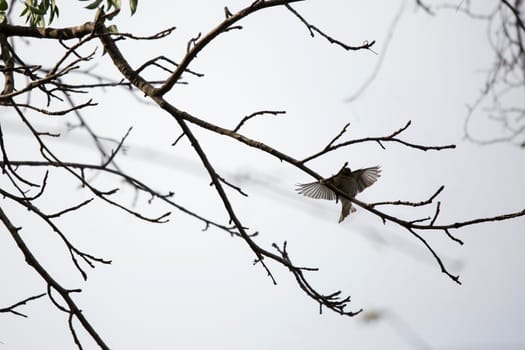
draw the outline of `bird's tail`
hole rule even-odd
[[[352,202],[347,200],[341,200],[342,205],[342,209],[340,217],[338,222],[340,223],[348,216],[350,212],[355,212],[356,210],[356,209],[352,207]]]

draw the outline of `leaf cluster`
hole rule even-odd
[[[24,3],[24,8],[20,16],[26,16],[26,23],[28,23],[33,27],[44,27],[46,23],[45,16],[48,15],[48,24],[52,23],[53,20],[59,16],[59,9],[56,4],[56,0],[26,0]]]
[[[0,23],[4,23],[4,22],[6,19],[6,12],[9,6],[6,0],[0,0]]]
[[[113,9],[120,11],[121,7],[121,0],[106,0],[106,9],[107,11],[111,11]],[[85,7],[85,8],[93,10],[99,8],[101,4],[104,0],[77,0],[80,1],[93,1]],[[132,16],[136,11],[138,3],[138,0],[129,0],[129,4]]]
[[[24,8],[19,16],[26,16],[26,23],[29,23],[33,27],[45,27],[47,21],[47,25],[51,24],[53,20],[59,16],[59,8],[57,5],[56,0],[26,0],[24,3]],[[120,10],[122,4],[121,0],[106,0],[105,10],[108,11],[114,10],[116,16]],[[100,8],[104,9],[104,5],[101,5],[104,0],[77,0],[81,2],[90,1],[90,2],[85,8],[90,10],[94,10]],[[4,21],[6,17],[5,11],[8,9],[8,5],[7,0],[0,0],[0,23]],[[132,16],[136,12],[138,4],[138,0],[129,0],[129,4]]]

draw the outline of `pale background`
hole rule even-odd
[[[75,299],[103,338],[113,349],[386,349],[524,349],[525,302],[522,293],[525,283],[523,219],[469,227],[453,232],[466,243],[461,247],[438,231],[423,233],[453,273],[461,274],[461,287],[442,274],[428,251],[408,233],[361,210],[338,225],[339,205],[298,196],[294,191],[295,183],[312,181],[307,175],[258,151],[193,127],[218,171],[249,194],[248,199],[229,191],[242,223],[261,233],[256,242],[265,247],[287,240],[293,263],[321,268],[307,277],[323,293],[339,290],[352,296],[351,309],[382,310],[385,318],[376,323],[363,323],[363,317],[347,318],[328,312],[318,315],[318,305],[304,295],[285,268],[269,263],[279,285],[273,286],[262,267],[252,265],[254,255],[243,241],[213,229],[201,233],[202,224],[176,211],[167,225],[147,224],[98,202],[80,212],[57,221],[79,249],[113,260],[113,264],[90,270],[87,283],[75,271],[62,244],[42,223],[2,202],[16,225],[23,226],[23,237],[63,285],[84,290]],[[309,20],[333,36],[352,45],[376,39],[375,51],[346,52],[318,37],[311,38],[303,24],[283,8],[263,11],[242,22],[244,29],[223,34],[200,55],[190,68],[206,74],[205,78],[185,77],[190,85],[177,85],[168,97],[178,107],[221,126],[234,127],[243,116],[262,109],[287,110],[287,115],[250,120],[242,132],[299,159],[321,149],[350,121],[349,137],[384,136],[412,120],[412,125],[402,137],[407,141],[430,145],[457,143],[456,151],[423,152],[388,143],[386,151],[372,143],[339,150],[309,164],[324,177],[335,173],[346,160],[352,168],[380,165],[384,171],[379,181],[359,197],[362,201],[424,200],[443,183],[441,223],[518,211],[525,206],[523,150],[508,144],[481,147],[463,140],[466,105],[477,97],[493,57],[486,41],[485,25],[450,10],[431,18],[407,1],[376,80],[355,103],[344,103],[374,71],[400,1],[309,1],[293,6]],[[185,139],[174,148],[170,145],[180,133],[175,121],[165,113],[130,96],[125,88],[91,96],[101,103],[83,114],[99,133],[119,138],[133,125],[127,154],[117,159],[123,168],[161,191],[174,190],[177,202],[206,216],[226,222],[226,214],[192,148]],[[120,30],[146,36],[174,25],[178,28],[169,38],[156,42],[120,42],[120,47],[134,67],[159,54],[179,60],[189,38],[208,31],[223,18],[225,4],[234,12],[249,1],[140,1],[138,13],[130,19],[127,12],[116,18]],[[67,318],[45,298],[19,309],[31,316],[27,319],[3,313],[0,318],[0,349],[75,349],[67,327]],[[0,236],[0,302],[3,307],[46,289],[41,280],[26,264],[5,229]],[[27,158],[39,151],[13,116],[0,109],[11,158]],[[87,198],[69,178],[56,175],[43,205],[54,211]],[[91,143],[81,132],[73,132],[54,148],[68,160],[98,162]],[[62,55],[58,45],[33,41],[23,51],[27,60],[48,65]],[[91,20],[93,12],[74,8],[77,2],[61,3],[61,18],[53,25],[68,26]],[[121,199],[132,203],[134,194],[113,178],[101,176],[97,181],[108,188],[122,185]],[[48,130],[64,130],[64,119],[48,119],[34,115],[35,124]],[[119,79],[118,73],[99,52],[95,72]],[[148,198],[140,197],[137,206],[153,216],[171,209],[158,204],[144,205]],[[488,134],[501,132],[488,123],[480,123],[475,132]],[[413,211],[410,217],[432,215],[433,209]],[[87,349],[96,348],[89,338],[80,332]]]

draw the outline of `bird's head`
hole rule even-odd
[[[346,176],[350,176],[352,173],[351,169],[348,167],[344,167],[340,172],[339,174]]]

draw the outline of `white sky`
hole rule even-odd
[[[340,289],[353,297],[350,309],[385,310],[385,320],[366,325],[362,317],[345,318],[327,311],[319,316],[318,305],[304,295],[286,269],[269,263],[279,285],[274,286],[261,267],[252,265],[254,256],[245,243],[218,230],[201,231],[203,225],[176,211],[167,225],[146,224],[99,202],[57,221],[79,249],[114,261],[90,271],[87,283],[81,282],[58,238],[26,213],[3,201],[2,207],[23,230],[24,237],[46,265],[66,287],[84,289],[75,299],[106,342],[114,349],[244,349],[300,348],[305,349],[408,349],[425,348],[406,332],[413,332],[431,349],[516,349],[525,347],[525,303],[521,294],[525,283],[523,220],[469,227],[453,233],[466,243],[460,247],[439,232],[423,233],[453,273],[460,273],[463,286],[457,285],[440,272],[429,252],[405,231],[383,223],[362,209],[338,225],[339,205],[307,199],[294,194],[294,183],[312,181],[307,175],[256,150],[192,127],[220,174],[243,187],[249,198],[229,193],[243,224],[261,233],[256,241],[266,248],[286,240],[294,263],[321,268],[319,272],[308,274],[311,284],[327,294]],[[458,144],[456,151],[423,152],[388,143],[385,151],[373,143],[339,150],[308,164],[325,177],[335,173],[346,160],[352,168],[380,165],[384,175],[358,198],[364,201],[424,200],[443,183],[441,223],[523,210],[523,151],[506,144],[481,147],[462,140],[466,105],[476,98],[493,55],[486,42],[485,26],[451,10],[430,18],[408,1],[376,80],[354,104],[343,103],[370,75],[379,57],[368,51],[346,52],[318,37],[311,39],[305,27],[284,8],[264,11],[242,22],[243,30],[226,33],[202,52],[190,68],[207,75],[203,78],[184,76],[189,85],[177,85],[168,97],[177,107],[224,127],[234,127],[243,116],[262,109],[287,110],[286,116],[263,117],[250,121],[241,132],[300,159],[322,148],[349,121],[349,138],[387,135],[412,119],[412,125],[402,139],[421,144]],[[96,131],[119,138],[133,125],[128,154],[117,159],[124,168],[161,191],[174,190],[177,202],[211,218],[226,221],[225,212],[189,143],[184,139],[174,148],[169,146],[181,132],[169,115],[129,97],[126,90],[108,90],[106,94],[92,94],[99,104],[84,114]],[[248,1],[202,1],[184,2],[142,1],[134,18],[124,13],[117,19],[120,31],[148,35],[174,25],[178,28],[170,37],[158,42],[118,42],[134,67],[159,54],[179,61],[190,38],[213,27],[224,15],[224,4],[233,12]],[[375,40],[379,55],[400,1],[334,2],[307,1],[293,6],[309,20],[339,40],[354,44]],[[0,349],[74,348],[65,316],[45,298],[20,309],[31,316],[27,319],[5,314],[0,317]],[[1,274],[0,307],[46,290],[5,232],[0,236]],[[88,198],[71,180],[58,176],[49,182],[52,190],[41,203],[51,212]],[[10,113],[0,110],[9,120],[2,124],[12,159],[28,157],[38,152]],[[55,147],[66,159],[98,161],[89,142],[77,131]],[[28,62],[53,62],[62,52],[47,47],[56,44],[32,42],[30,47],[19,44]],[[89,21],[94,13],[63,6],[58,27]],[[96,72],[119,79],[107,56],[96,55]],[[34,121],[43,128],[63,130],[66,119],[44,119],[33,114]],[[157,203],[144,207],[147,198],[139,198],[138,206],[153,215],[172,210]],[[104,176],[97,180],[107,189],[122,185],[119,181]],[[134,194],[124,190],[118,197],[131,203]],[[90,338],[80,332],[87,349],[95,348]],[[430,214],[419,210],[413,218]]]

